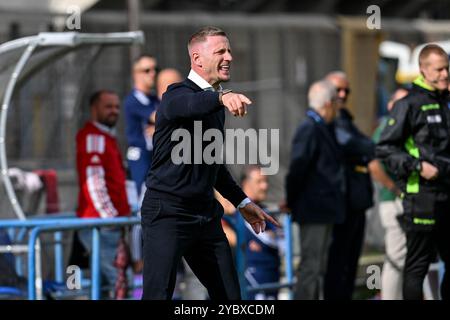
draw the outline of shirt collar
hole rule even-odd
[[[188,79],[195,83],[198,86],[202,89],[206,91],[208,90],[211,91],[216,91],[210,84],[193,70],[191,69],[188,76]],[[221,85],[219,85],[219,91],[223,90],[222,89]]]
[[[92,121],[93,125],[103,132],[104,132],[114,137],[116,136],[116,130],[115,128],[111,128],[98,122],[94,121]]]
[[[316,122],[319,123],[325,123],[325,120],[323,118],[317,111],[310,107],[307,111],[306,114]]]
[[[150,100],[148,96],[143,92],[138,89],[134,88],[134,90],[133,94],[138,101],[142,104],[144,105],[148,105],[150,104]]]
[[[416,85],[429,91],[435,91],[435,88],[434,88],[426,83],[424,77],[421,75],[419,76],[412,82]]]

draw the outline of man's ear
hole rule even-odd
[[[425,73],[423,72],[424,66],[423,64],[419,64],[419,68],[420,76],[421,74],[424,78],[425,77]]]
[[[202,60],[199,53],[197,52],[193,52],[192,55],[192,60],[195,65],[199,67],[202,67],[202,63],[201,59]]]
[[[426,77],[425,76],[423,72],[421,67],[419,67],[419,72],[422,77]]]

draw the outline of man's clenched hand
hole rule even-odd
[[[429,163],[425,161],[422,161],[421,164],[421,169],[422,167],[420,174],[423,178],[427,180],[431,180],[435,179],[438,175],[439,173],[438,168]]]

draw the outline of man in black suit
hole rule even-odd
[[[286,181],[287,205],[291,210],[294,221],[298,223],[300,228],[301,261],[299,266],[295,291],[294,299],[308,300],[319,299],[322,291],[323,278],[326,270],[328,251],[331,239],[333,224],[343,222],[345,210],[345,179],[343,161],[334,134],[333,128],[330,124],[336,116],[336,89],[330,82],[326,81],[315,82],[310,88],[308,95],[309,107],[306,119],[301,123],[294,136],[290,166]]]
[[[205,143],[201,144],[199,149],[193,141],[193,151],[183,151],[181,164],[178,152],[179,137],[178,133],[187,131],[191,141],[195,140],[195,128],[200,120],[203,131],[210,129],[224,131],[225,108],[235,116],[244,116],[247,112],[245,107],[252,102],[244,95],[222,90],[220,83],[230,79],[230,69],[232,58],[230,44],[225,32],[215,27],[206,27],[193,34],[187,44],[191,63],[191,70],[187,78],[182,82],[171,85],[163,96],[161,103],[156,115],[156,129],[154,135],[154,146],[153,163],[147,177],[147,190],[142,207],[142,222],[144,241],[143,299],[171,299],[175,283],[177,266],[183,256],[195,274],[207,289],[211,300],[235,300],[241,298],[239,285],[227,239],[221,226],[221,218],[223,209],[214,196],[214,188],[237,207],[242,215],[251,225],[256,233],[265,230],[265,220],[278,224],[257,205],[250,201],[233,179],[224,164],[216,163],[208,164],[198,159],[202,159]]]

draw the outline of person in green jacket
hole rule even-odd
[[[402,300],[402,283],[404,262],[406,254],[406,236],[400,224],[399,218],[403,212],[400,196],[401,191],[395,184],[393,175],[389,173],[379,160],[375,159],[370,165],[370,170],[372,178],[381,185],[378,195],[380,220],[385,232],[385,260],[383,266],[381,280],[381,300]],[[395,102],[408,94],[407,90],[403,88],[398,88],[392,95],[387,105],[388,112],[390,112]],[[389,117],[386,115],[380,119],[379,124],[372,137],[376,144],[380,139],[381,133],[387,124]]]

